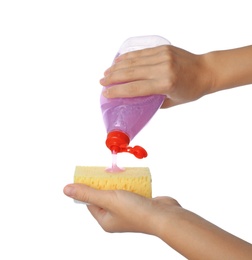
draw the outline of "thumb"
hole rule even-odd
[[[161,106],[161,108],[165,109],[163,108],[169,108],[174,106],[177,105],[174,101],[169,98],[166,98]]]
[[[76,200],[84,202],[88,204],[93,204],[99,206],[104,205],[102,204],[106,203],[106,198],[101,190],[98,190],[90,187],[84,184],[79,184],[75,183],[77,184],[70,184],[65,186],[63,191],[65,195],[66,195]]]

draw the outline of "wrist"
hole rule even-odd
[[[150,230],[150,234],[151,234],[158,237],[163,240],[166,241],[167,237],[171,238],[175,231],[174,228],[177,224],[181,215],[183,215],[186,210],[180,206],[178,202],[174,199],[169,197],[158,197],[153,201],[154,205],[153,205],[155,210],[153,212],[150,216],[151,216],[149,223],[150,223],[149,227],[154,227]]]
[[[200,61],[201,67],[201,71],[204,79],[202,83],[203,85],[202,87],[205,91],[205,95],[213,93],[217,91],[216,86],[217,77],[216,72],[214,69],[213,61],[214,59],[213,54],[214,53],[210,52],[198,56],[200,56],[201,63]]]
[[[213,93],[218,91],[232,88],[244,85],[251,84],[252,82],[252,46],[246,46],[248,47],[236,48],[238,49],[223,50],[210,52],[202,55],[207,73],[206,73],[209,86],[209,93]]]

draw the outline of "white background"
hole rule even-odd
[[[85,206],[76,204],[63,194],[63,186],[72,182],[75,165],[108,166],[111,161],[111,155],[104,143],[106,135],[99,106],[100,86],[99,81],[123,41],[129,37],[150,34],[160,35],[170,40],[172,44],[198,54],[214,50],[240,47],[252,44],[252,30],[251,1],[200,1],[138,0],[46,1],[20,1],[2,0],[0,4],[0,192],[0,259],[107,259],[111,260],[126,259],[185,259],[158,238],[141,234],[111,234],[104,232],[88,212]],[[251,179],[252,167],[251,163],[252,131],[251,120],[252,102],[252,85],[208,95],[198,101],[158,112],[151,121],[132,141],[132,145],[142,145],[150,153],[147,159],[139,160],[130,155],[120,155],[118,159],[121,166],[150,166],[153,180],[153,196],[166,195],[174,197],[184,206],[226,230],[252,243]]]

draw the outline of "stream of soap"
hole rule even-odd
[[[107,172],[114,173],[118,173],[124,171],[124,169],[117,166],[117,155],[116,153],[112,153],[112,166],[106,169]]]

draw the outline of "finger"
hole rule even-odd
[[[112,73],[116,73],[115,72],[120,70],[132,68],[140,66],[155,64],[156,63],[154,57],[152,56],[148,56],[150,57],[140,58],[134,58],[128,59],[115,63],[104,72],[104,75],[105,77]]]
[[[140,66],[143,66],[148,65],[148,66],[157,64],[161,62],[162,62],[163,58],[162,55],[157,55],[157,53],[150,53],[149,55],[139,56],[133,55],[129,55],[129,57],[125,57],[124,59],[117,61],[109,68],[104,72],[104,76],[106,76],[118,70]],[[160,51],[159,54],[161,54]]]
[[[88,206],[87,206],[89,211],[103,229],[104,231],[109,232],[115,232],[122,231],[121,224],[118,225],[118,221],[117,217],[112,214],[108,211],[94,205],[90,205]]]
[[[161,108],[169,108],[173,106],[177,105],[174,101],[169,98],[166,98],[161,106]]]
[[[116,97],[121,98],[125,98],[145,96],[157,94],[160,94],[159,89],[154,87],[155,85],[155,80],[137,80],[139,81],[135,81],[123,84],[115,85],[111,87],[107,88],[103,91],[103,95],[107,98],[114,98]]]
[[[91,205],[93,204],[87,206],[87,207],[92,216],[99,222],[97,223],[103,224],[101,223],[102,221],[102,220],[107,213],[108,215],[108,211],[107,211],[104,209],[95,205]]]
[[[106,76],[113,72],[121,69],[126,68],[148,65],[154,65],[160,63],[161,63],[166,59],[167,59],[166,51],[167,46],[158,46],[160,47],[146,49],[138,51],[135,51],[124,54],[120,56],[115,59],[113,65],[104,72],[104,76]]]
[[[108,200],[106,195],[103,191],[95,189],[83,184],[79,184],[75,183],[77,184],[70,184],[64,187],[64,190],[63,190],[65,194],[66,195],[76,200],[84,202],[88,204],[93,204],[101,207],[106,204]]]
[[[144,57],[149,56],[155,55],[156,54],[164,49],[166,45],[163,45],[159,46],[150,48],[146,48],[141,50],[132,51],[121,55],[117,57],[116,56],[115,62],[117,62],[128,59]]]
[[[100,80],[101,85],[106,86],[129,82],[144,79],[148,79],[152,76],[153,72],[156,68],[152,66],[147,65],[145,66],[141,66],[129,67],[111,72],[106,76]]]

